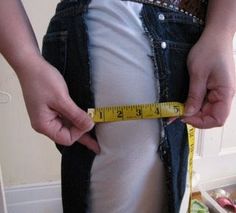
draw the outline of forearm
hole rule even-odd
[[[223,36],[227,39],[233,39],[234,34],[236,30],[236,1],[234,0],[209,0],[208,10],[207,14],[206,23],[206,28],[205,28],[208,33],[212,33],[212,35],[218,36]]]
[[[0,51],[19,76],[25,69],[24,69],[27,64],[32,63],[40,56],[40,53],[35,36],[29,20],[24,9],[22,4],[20,0],[0,0]]]

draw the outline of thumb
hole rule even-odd
[[[70,122],[71,122],[72,126],[69,128],[71,141],[72,143],[76,141],[77,141],[85,146],[89,149],[93,151],[97,154],[101,153],[100,152],[100,148],[98,143],[88,134],[86,132],[90,131],[94,126],[94,123],[89,115],[84,111],[77,106],[70,97],[67,97],[67,99],[63,101],[65,102],[60,104],[59,110],[62,115]]]
[[[198,112],[201,108],[202,104],[206,94],[206,81],[198,77],[192,76],[190,76],[190,81],[188,97],[185,104],[185,109],[184,116],[192,116]]]
[[[64,102],[58,105],[59,109],[58,109],[60,113],[74,125],[82,134],[90,130],[94,127],[94,123],[88,114],[77,106],[69,96]]]

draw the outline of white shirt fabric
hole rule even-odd
[[[164,213],[163,209],[166,198],[166,194],[164,172],[163,164],[159,158],[157,150],[160,139],[160,125],[158,120],[141,120],[137,121],[131,121],[97,124],[96,131],[98,142],[101,148],[101,153],[95,157],[91,172],[90,197],[90,208],[89,212],[94,213]],[[89,6],[88,14],[86,14],[86,19],[89,35],[89,42],[90,62],[92,73],[92,88],[95,95],[95,107],[146,103],[158,102],[158,92],[159,84],[154,75],[153,63],[149,55],[152,54],[149,42],[144,32],[139,14],[142,8],[142,4],[133,2],[117,0],[92,0]]]

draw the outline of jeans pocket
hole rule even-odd
[[[53,66],[58,69],[59,72],[64,76],[65,76],[67,60],[67,31],[61,31],[57,32],[52,32],[48,33],[44,36],[43,41],[42,54],[45,59]]]

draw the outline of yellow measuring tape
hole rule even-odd
[[[102,122],[109,122],[122,121],[129,120],[148,119],[161,118],[174,117],[178,117],[183,115],[184,108],[183,104],[176,102],[167,102],[163,103],[159,103],[145,104],[134,105],[116,106],[97,108],[88,109],[88,113],[91,117],[95,123]]]
[[[95,123],[125,121],[130,120],[149,119],[166,118],[183,116],[184,110],[184,104],[177,102],[166,102],[162,103],[141,104],[135,105],[113,106],[109,107],[89,108],[88,111],[88,115],[92,118]],[[192,181],[193,159],[194,151],[195,135],[195,131],[193,127],[187,124],[188,137],[189,151],[188,170],[189,176],[190,192],[192,195]],[[191,203],[191,194],[190,196],[190,205]],[[191,207],[189,211],[190,212]]]
[[[192,213],[191,212],[191,208],[192,194],[192,183],[193,167],[193,161],[194,153],[195,137],[195,128],[190,125],[187,124],[188,140],[189,149],[188,164],[189,181],[190,187],[189,185],[190,189],[190,193],[189,206],[188,212]]]

